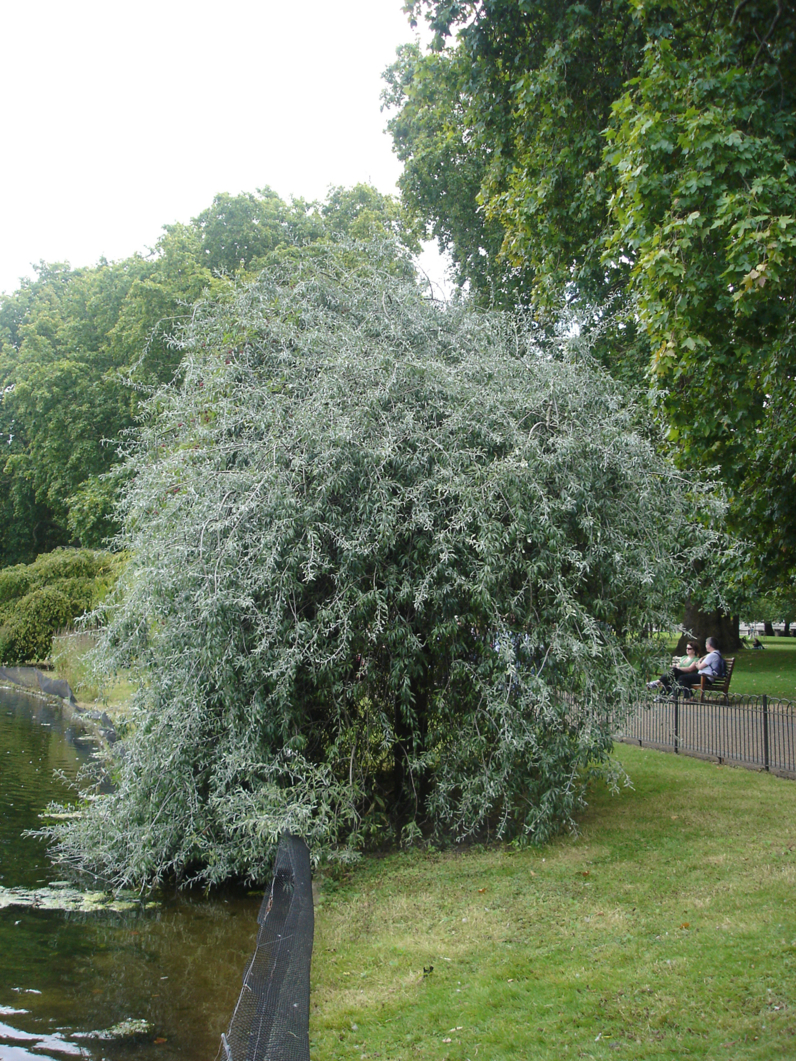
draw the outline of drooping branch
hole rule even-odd
[[[777,0],[777,9],[766,34],[760,41],[759,46],[752,61],[751,67],[754,67],[763,50],[767,45],[769,40],[780,17],[782,12],[782,0]]]

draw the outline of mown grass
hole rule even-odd
[[[759,638],[765,646],[765,650],[747,650],[737,653],[730,690],[735,693],[750,693],[761,694],[788,699],[796,699],[796,638],[774,638]]]
[[[368,859],[339,880],[324,878],[317,902],[310,1034],[313,1061],[355,1058],[472,1060],[478,1059],[644,1058],[767,1059],[796,1057],[796,927],[793,900],[796,877],[796,783],[776,777],[620,745],[616,752],[635,785],[614,796],[600,786],[592,792],[580,834],[531,851],[502,846],[437,853],[408,853]]]

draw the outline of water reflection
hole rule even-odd
[[[231,892],[211,898],[183,894],[169,898],[149,909],[80,911],[13,905],[0,909],[0,1061],[25,1061],[74,1057],[111,1061],[130,1058],[193,1061],[215,1057],[221,1033],[229,1022],[256,936],[256,917],[260,896]],[[55,768],[71,779],[93,750],[92,742],[68,729],[57,710],[21,694],[0,689],[0,886],[5,889],[49,889],[64,873],[49,863],[42,842],[21,836],[21,830],[38,826],[38,815],[52,799],[68,799],[69,787],[52,776]]]
[[[39,823],[38,815],[52,798],[70,798],[68,784],[54,780],[54,771],[58,770],[73,779],[79,767],[95,751],[95,745],[86,735],[73,731],[62,719],[60,709],[20,693],[0,689],[0,886],[33,886],[52,880],[52,870],[40,842],[20,835],[23,829],[36,827]]]

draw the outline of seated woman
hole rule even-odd
[[[660,679],[653,680],[647,683],[647,688],[651,689],[660,688],[669,688],[673,677],[677,673],[690,673],[694,671],[698,660],[700,651],[697,641],[688,641],[686,647],[686,655],[682,656],[675,662],[673,662],[672,670],[667,675],[662,675]]]
[[[667,692],[671,692],[674,686],[677,694],[681,689],[686,699],[690,698],[693,686],[700,684],[703,676],[707,677],[710,683],[717,677],[722,676],[725,672],[725,665],[715,638],[709,636],[706,641],[707,654],[700,659],[695,659],[698,648],[694,642],[689,642],[687,648],[689,659],[693,647],[693,661],[685,668],[677,666],[673,667],[671,674],[663,675],[659,681],[654,683],[648,683],[648,687],[653,688],[660,684]]]

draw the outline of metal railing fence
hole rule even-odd
[[[729,696],[729,702],[676,698],[650,698],[640,702],[630,716],[617,725],[616,739],[680,753],[709,758],[796,777],[796,702],[765,696]]]

